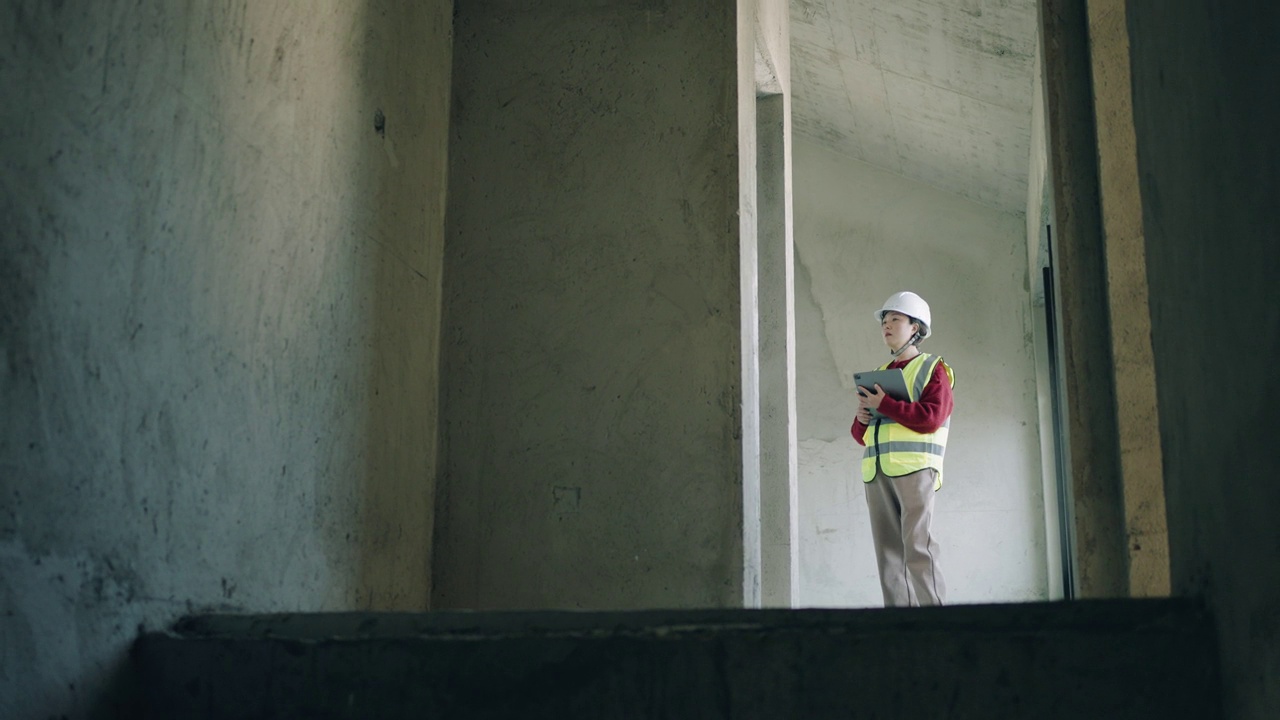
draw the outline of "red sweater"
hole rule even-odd
[[[914,432],[925,434],[935,432],[951,414],[953,407],[953,395],[950,381],[941,361],[935,365],[931,380],[926,385],[920,398],[915,402],[902,401],[886,396],[879,407],[879,411]],[[851,429],[852,436],[860,444],[864,445],[863,436],[867,426],[855,419]],[[900,369],[905,367],[910,359],[892,362],[889,369]]]

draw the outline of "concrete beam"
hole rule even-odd
[[[137,668],[151,716],[195,720],[409,718],[433,717],[751,720],[785,718],[1101,718],[1220,717],[1212,621],[1195,605],[1167,600],[982,606],[860,611],[689,611],[685,612],[380,615],[376,614],[194,618],[170,633],[148,634],[136,646]]]

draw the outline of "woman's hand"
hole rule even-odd
[[[876,384],[874,391],[860,387],[858,391],[860,399],[859,403],[860,409],[878,409],[883,399],[887,396],[880,384]]]
[[[871,411],[867,408],[860,406],[856,416],[857,421],[865,425],[870,425],[872,420]]]

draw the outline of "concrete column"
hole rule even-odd
[[[791,606],[798,584],[797,493],[794,258],[788,200],[786,97],[781,94],[758,97],[758,216],[760,299],[761,391],[762,603],[770,607]]]
[[[1088,0],[1090,47],[1099,164],[1098,168],[1102,219],[1106,251],[1107,290],[1115,380],[1115,407],[1121,467],[1129,594],[1136,597],[1169,595],[1169,559],[1160,438],[1160,424],[1156,406],[1155,373],[1150,336],[1151,332],[1141,206],[1133,128],[1129,49],[1124,0]]]
[[[758,153],[756,92],[757,88],[757,20],[758,0],[736,0],[737,59],[738,191],[740,247],[740,280],[742,391],[743,555],[743,604],[748,607],[759,607],[761,603],[762,581],[762,503],[761,468],[762,459],[760,374],[761,326],[759,259],[760,253],[757,171]]]
[[[1061,420],[1060,403],[1064,394],[1057,369],[1061,363],[1057,337],[1049,334],[1061,324],[1052,297],[1052,278],[1046,283],[1045,270],[1050,267],[1049,234],[1054,223],[1051,195],[1053,185],[1048,166],[1043,78],[1042,47],[1036,42],[1035,66],[1040,69],[1034,76],[1025,240],[1027,244],[1028,280],[1031,290],[1031,311],[1030,324],[1035,369],[1037,430],[1039,437],[1040,456],[1039,460],[1043,503],[1045,554],[1049,600],[1066,598],[1068,590],[1074,591],[1072,557],[1071,524],[1063,521],[1062,508],[1071,506],[1066,496],[1069,480],[1059,450],[1064,439],[1056,431]],[[1049,317],[1051,309],[1055,314],[1051,324]]]
[[[1280,346],[1280,316],[1275,269],[1280,261],[1275,215],[1280,191],[1280,145],[1275,138],[1280,119],[1280,95],[1274,91],[1280,60],[1274,29],[1280,28],[1280,5],[1270,0],[1243,0],[1227,3],[1204,0],[1130,0],[1126,5],[1132,76],[1133,118],[1142,202],[1146,262],[1167,507],[1172,590],[1175,594],[1204,598],[1217,620],[1225,699],[1224,718],[1259,720],[1280,717],[1280,536],[1277,532],[1280,492],[1273,450],[1280,421],[1280,376],[1272,369]]]
[[[1053,196],[1057,223],[1053,249],[1061,308],[1068,445],[1073,502],[1078,593],[1081,597],[1121,597],[1129,594],[1120,462],[1115,411],[1115,381],[1106,286],[1105,247],[1102,234],[1085,0],[1042,0],[1041,13],[1049,164],[1055,179]]]
[[[761,603],[769,607],[789,607],[794,603],[799,581],[796,413],[794,263],[792,224],[790,89],[790,28],[788,3],[783,0],[756,0],[753,48],[754,91],[752,99],[756,129],[756,191],[758,248],[760,373]]]
[[[460,4],[455,20],[454,106],[445,277],[445,327],[442,345],[442,474],[436,537],[435,602],[441,608],[616,608],[737,606],[744,602],[744,417],[755,401],[744,387],[742,237],[738,55],[735,6],[724,0],[677,3],[620,3],[572,9],[494,1]]]

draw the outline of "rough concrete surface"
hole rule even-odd
[[[190,619],[171,634],[152,634],[139,643],[137,657],[148,688],[148,717],[224,720],[243,718],[669,718],[680,720],[810,718],[950,718],[1217,718],[1219,697],[1211,622],[1195,605],[1164,603],[975,606],[888,611],[700,611],[678,612],[292,616]]]
[[[1152,355],[1145,254],[1133,127],[1129,51],[1123,0],[1089,0],[1089,28],[1097,136],[1102,220],[1106,244],[1106,266],[1116,394],[1115,406],[1122,475],[1129,596],[1156,597],[1169,595],[1169,557],[1154,366]]]
[[[1040,67],[1035,63],[1037,0],[796,0],[790,3],[794,36],[795,125],[799,136],[838,153],[1006,212],[1022,212],[1028,175],[1027,158],[1031,133],[1032,77]]]
[[[873,313],[892,292],[908,289],[918,292],[931,304],[935,332],[921,347],[946,358],[956,372],[955,400],[942,489],[936,501],[935,526],[952,603],[1043,599],[1049,596],[1038,425],[1036,372],[1023,219],[834,154],[817,145],[797,139],[795,169],[796,194],[798,410],[799,414],[801,579],[800,604],[807,606],[877,606],[882,604],[859,465],[863,448],[848,433],[856,410],[852,373],[877,367],[888,359]]]
[[[737,88],[735,92],[737,147],[737,227],[739,246],[736,261],[738,270],[739,372],[741,378],[738,403],[740,409],[739,436],[741,490],[739,494],[741,539],[741,557],[739,574],[740,598],[730,604],[736,606],[757,607],[761,605],[762,576],[761,415],[761,293],[759,283],[760,258],[759,235],[760,218],[758,173],[759,151],[757,127],[758,111],[756,103],[758,56],[754,43],[759,36],[755,0],[736,0],[734,8]]]
[[[790,42],[789,3],[778,0],[757,3],[756,56],[767,58],[769,76],[762,79],[757,62],[755,105],[757,124],[758,247],[760,319],[761,493],[761,605],[768,607],[790,607],[798,585],[796,396],[795,398],[794,265]]]
[[[794,302],[794,253],[791,214],[791,151],[784,94],[754,99],[757,106],[759,215],[758,221],[760,317],[761,491],[761,604],[771,607],[791,606],[798,577],[796,518],[798,504],[796,424]]]
[[[1056,350],[1059,343],[1056,337],[1051,338],[1048,311],[1052,304],[1048,296],[1044,271],[1051,266],[1050,247],[1053,207],[1051,198],[1053,181],[1048,164],[1045,117],[1044,73],[1037,71],[1032,91],[1034,102],[1033,107],[1029,181],[1027,191],[1026,226],[1028,281],[1032,303],[1031,340],[1035,351],[1037,408],[1039,427],[1040,461],[1044,503],[1046,554],[1048,561],[1049,600],[1067,598],[1070,587],[1070,523],[1063,522],[1062,507],[1067,504],[1063,497],[1069,477],[1059,463],[1059,452],[1063,445],[1055,430],[1055,418],[1060,402],[1055,400],[1055,392],[1061,392],[1061,385],[1052,369],[1051,362],[1060,362],[1060,352],[1050,353],[1051,345]],[[1037,42],[1036,66],[1042,66],[1042,49]]]
[[[113,712],[109,686],[138,627],[160,627],[196,607],[263,611],[427,607],[429,592],[438,322],[450,44],[448,2],[17,2],[0,11],[0,361],[0,718],[82,717]]]
[[[583,11],[484,3],[460,5],[457,17],[442,374],[443,451],[434,597],[437,607],[490,609],[738,606],[743,600],[743,395],[740,346],[737,48],[733,4],[696,2],[677,4],[625,3]]]
[[[1280,5],[1252,0],[1228,4],[1190,0],[1171,2],[1132,0],[1127,6],[1133,85],[1133,108],[1143,219],[1168,518],[1172,584],[1175,594],[1206,596],[1219,624],[1227,718],[1254,720],[1280,718],[1280,535],[1277,531],[1280,489],[1271,452],[1280,423],[1280,379],[1265,370],[1229,387],[1203,380],[1214,369],[1250,367],[1252,359],[1267,367],[1280,347],[1280,312],[1274,272],[1280,257],[1276,239],[1276,209],[1280,191],[1280,149],[1274,132],[1280,121],[1280,95],[1273,91],[1280,67],[1274,29],[1280,27]]]
[[[1107,280],[1107,261],[1101,216],[1095,121],[1086,0],[1042,0],[1041,16],[1048,153],[1055,177],[1053,259],[1057,277],[1065,411],[1064,422],[1070,464],[1077,591],[1081,597],[1128,597],[1128,554],[1126,548],[1124,500],[1116,407],[1116,381]]]

